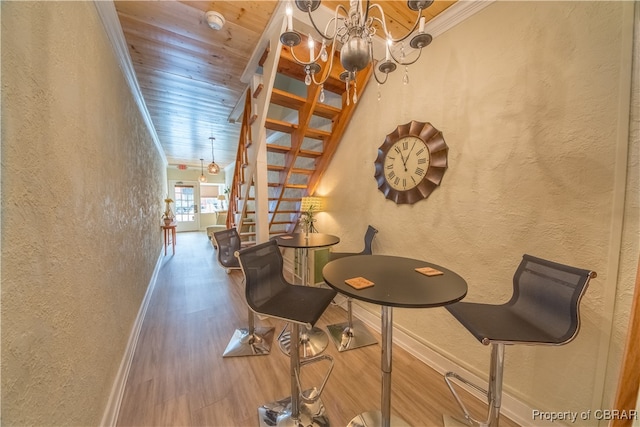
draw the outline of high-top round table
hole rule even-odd
[[[467,294],[467,285],[465,280],[453,271],[437,265],[416,259],[382,255],[358,255],[339,259],[327,263],[323,269],[323,275],[326,283],[339,292],[352,298],[381,306],[382,355],[381,360],[382,382],[381,411],[369,411],[356,416],[349,423],[350,427],[363,426],[388,427],[392,425],[408,425],[399,417],[391,416],[391,394],[393,307],[414,308],[424,308],[444,306],[461,300]],[[374,283],[373,286],[359,290],[344,282],[355,277],[362,277]],[[431,267],[443,273],[442,275],[427,276],[414,270],[423,267]]]
[[[340,242],[340,240],[337,236],[321,233],[291,233],[293,234],[280,235],[275,237],[278,246],[301,250],[302,268],[302,284],[306,286],[308,281],[308,268],[307,264],[308,258],[308,249],[315,249],[332,246]],[[300,346],[303,358],[315,356],[325,350],[328,344],[328,338],[325,332],[319,328],[313,327],[311,330],[303,329],[300,335]],[[283,331],[280,335],[278,340],[280,348],[285,354],[289,354],[290,350],[290,332]]]

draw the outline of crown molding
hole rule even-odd
[[[458,25],[464,21],[482,10],[494,2],[496,0],[459,0],[434,18],[425,24],[425,31],[432,35],[435,38],[450,29]]]
[[[150,134],[153,141],[165,167],[169,164],[152,121],[138,83],[121,26],[117,14],[113,1],[98,0],[94,0],[94,4],[97,10],[108,38],[110,41],[123,74]]]

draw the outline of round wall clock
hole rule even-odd
[[[435,188],[439,186],[447,166],[447,160],[448,148],[441,133],[429,123],[412,121],[408,124],[400,125],[391,133],[387,135],[385,141],[378,149],[378,154],[375,164],[375,177],[377,181],[379,190],[389,199],[398,204],[411,204],[428,197]]]

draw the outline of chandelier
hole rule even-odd
[[[413,27],[402,37],[394,38],[389,31],[383,9],[378,3],[371,4],[370,0],[350,0],[349,11],[342,5],[337,6],[324,31],[318,28],[312,14],[320,5],[321,0],[294,0],[297,7],[301,12],[306,12],[315,31],[321,37],[321,46],[316,55],[315,42],[309,33],[308,38],[309,61],[303,61],[295,55],[294,48],[302,42],[302,36],[293,29],[292,20],[293,11],[289,1],[286,8],[287,27],[280,37],[282,44],[288,46],[295,61],[304,66],[306,86],[312,83],[321,86],[320,102],[324,101],[324,84],[331,73],[337,43],[341,44],[340,53],[340,61],[344,70],[340,75],[340,80],[345,82],[347,94],[347,104],[349,104],[350,86],[353,86],[352,102],[357,103],[357,88],[355,84],[356,73],[364,69],[371,63],[377,64],[377,72],[374,66],[373,75],[380,86],[386,82],[389,73],[395,71],[398,65],[405,66],[404,84],[408,83],[408,67],[419,59],[423,48],[431,44],[432,36],[424,31],[425,19],[422,15],[422,11],[430,6],[434,0],[407,0],[407,7],[417,13]],[[382,28],[386,41],[384,62],[375,60],[373,53],[373,38],[376,33],[375,23]],[[318,79],[319,73],[322,68],[318,61],[328,62],[328,69],[324,78]],[[405,41],[414,33],[406,46]],[[330,48],[330,54],[326,51]]]
[[[208,174],[212,175],[216,175],[220,172],[220,168],[215,162],[214,151],[213,142],[215,139],[214,137],[210,137],[212,153],[212,161],[208,166]]]

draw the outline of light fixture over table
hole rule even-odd
[[[214,151],[213,142],[215,139],[214,137],[210,137],[212,152],[212,161],[208,166],[208,174],[212,175],[216,175],[220,172],[220,168],[215,162]]]
[[[396,71],[397,65],[405,66],[404,84],[408,83],[408,67],[419,59],[423,48],[431,44],[432,36],[424,31],[425,19],[421,12],[432,4],[434,0],[407,0],[407,7],[417,13],[415,23],[408,33],[398,38],[393,38],[387,27],[386,19],[382,7],[376,3],[371,4],[369,0],[350,0],[349,10],[340,4],[335,8],[334,15],[326,25],[324,32],[317,27],[312,14],[320,5],[321,0],[294,0],[298,9],[307,13],[313,28],[322,41],[322,45],[316,55],[315,43],[310,33],[308,37],[309,61],[302,61],[294,53],[294,47],[300,44],[302,37],[293,29],[291,4],[287,3],[287,30],[279,36],[283,45],[289,46],[294,60],[305,67],[305,82],[308,86],[312,83],[323,86],[331,72],[337,42],[341,44],[340,61],[344,70],[340,75],[340,79],[345,82],[348,102],[351,82],[353,82],[353,102],[357,103],[357,88],[355,84],[356,73],[364,69],[372,62],[378,62],[377,69],[384,77],[378,75],[374,68],[373,74],[378,84],[384,84],[390,72]],[[376,33],[375,23],[379,23],[382,28],[386,42],[384,61],[375,61],[373,53],[373,38]],[[321,67],[318,61],[328,62],[329,70],[319,82],[315,76],[320,73]],[[322,86],[320,94],[320,102],[324,102],[324,89]],[[405,42],[417,29],[418,30],[405,47]],[[330,55],[326,52],[330,45],[331,51]],[[339,15],[339,11],[343,12],[346,16]]]
[[[199,181],[203,183],[207,182],[207,178],[204,174],[203,167],[203,158],[200,158],[201,164],[201,174],[199,178]]]

